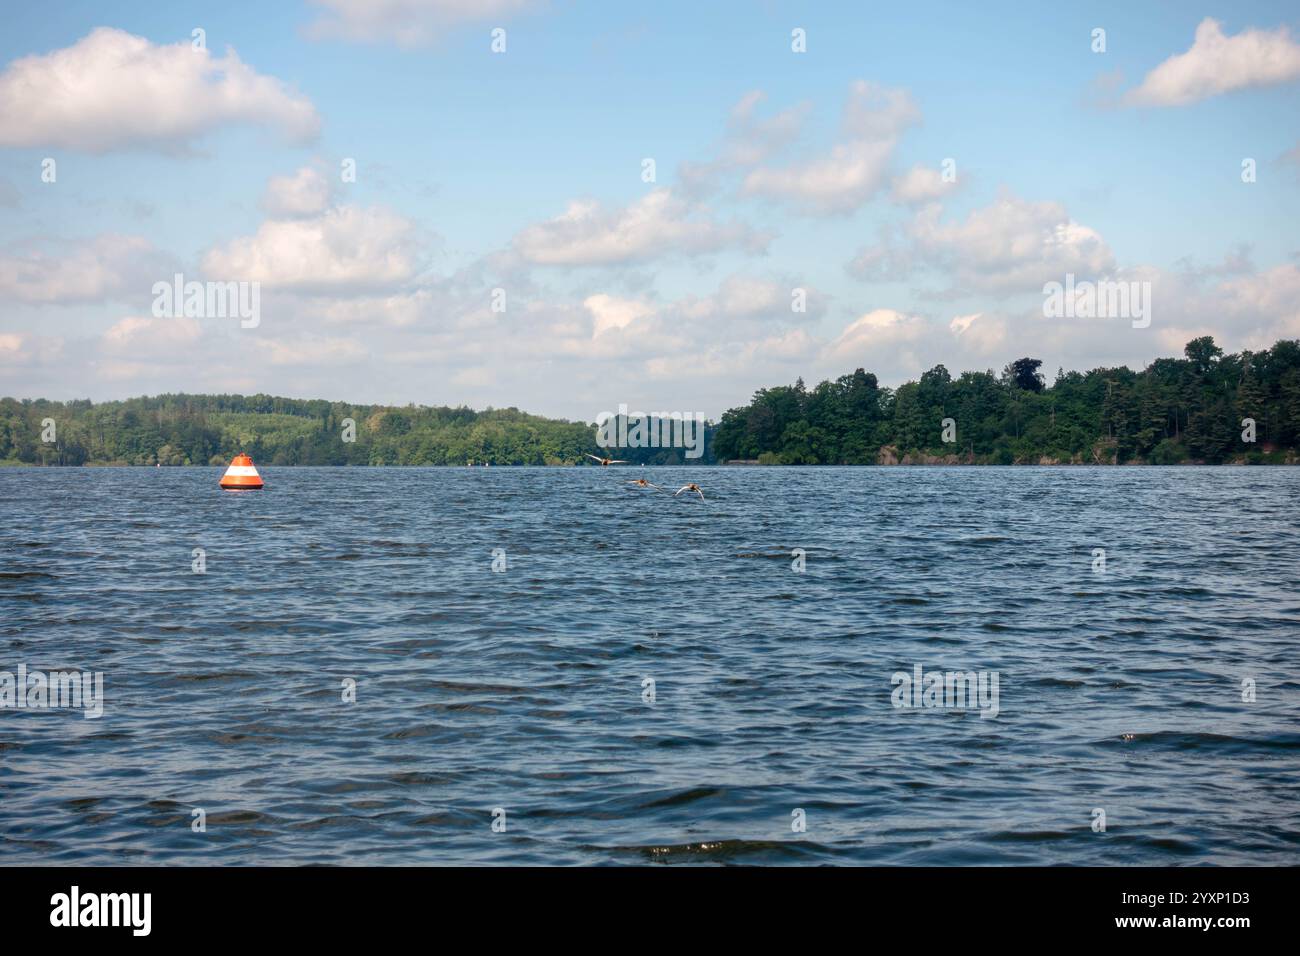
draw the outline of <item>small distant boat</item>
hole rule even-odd
[[[225,490],[259,490],[263,488],[263,482],[250,457],[242,453],[235,456],[222,478],[219,486]]]

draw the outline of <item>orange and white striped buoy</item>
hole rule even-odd
[[[226,490],[257,490],[263,488],[263,482],[250,457],[244,454],[238,454],[232,461],[221,480],[220,487]]]

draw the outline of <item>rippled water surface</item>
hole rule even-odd
[[[68,710],[0,710],[0,863],[476,863],[1297,864],[1300,851],[1300,471],[1289,469],[732,468],[690,469],[264,469],[266,491],[219,492],[220,469],[0,469],[0,668],[102,670],[108,700],[98,721]],[[997,671],[999,714],[893,706],[892,674],[914,669]],[[707,499],[634,489],[623,482],[639,474],[672,487],[699,480]],[[192,548],[206,551],[206,574],[192,573]],[[1093,573],[1094,548],[1106,549],[1106,573]],[[191,831],[194,808],[206,813],[206,834]],[[792,569],[794,548],[806,550],[806,573]],[[793,810],[805,811],[807,832],[792,831]],[[504,549],[507,571],[493,572],[493,549]],[[341,700],[347,678],[356,680],[356,703]],[[505,832],[492,831],[494,808],[505,809]],[[1106,832],[1093,832],[1094,809],[1105,810]],[[1243,679],[1254,680],[1255,702],[1243,702]]]

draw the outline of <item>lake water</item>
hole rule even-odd
[[[0,862],[13,863],[411,864],[415,863],[1292,864],[1300,853],[1300,470],[1278,468],[616,468],[602,469],[263,469],[266,491],[221,493],[218,469],[0,469],[0,669],[102,671],[106,698],[98,720],[69,709],[0,709]],[[997,708],[895,706],[894,675],[916,669],[997,675]],[[622,482],[641,475],[671,487],[698,480],[707,498],[636,489]],[[194,549],[203,548],[206,573],[193,573]]]

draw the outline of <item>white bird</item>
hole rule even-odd
[[[674,495],[675,497],[686,491],[692,491],[698,494],[703,501],[704,495],[697,483],[688,483],[678,490]]]
[[[607,466],[612,464],[627,463],[625,460],[617,460],[610,458],[602,458],[588,453],[587,456],[598,462],[603,466]]]

